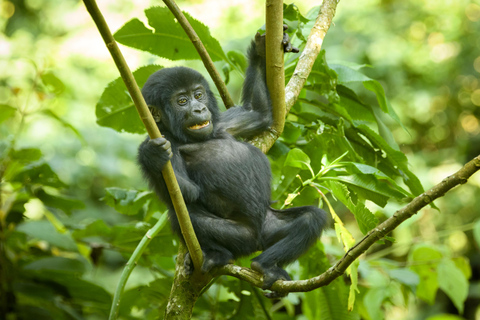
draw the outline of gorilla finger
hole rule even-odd
[[[286,31],[288,29],[288,25],[287,24],[283,24],[283,30]]]
[[[294,53],[299,53],[299,48],[298,48],[292,46],[292,48],[291,52]]]
[[[163,149],[166,150],[171,149],[171,144],[167,139],[166,141],[162,146]]]
[[[168,142],[165,138],[161,137],[158,137],[160,138],[151,139],[148,143],[158,146],[162,146],[166,143]]]
[[[285,46],[288,45],[289,41],[290,41],[289,36],[288,34],[284,33],[283,36],[282,44]]]
[[[284,51],[287,52],[292,52],[293,48],[290,42],[289,41],[285,47],[284,46]]]

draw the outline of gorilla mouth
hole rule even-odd
[[[193,130],[198,130],[209,126],[211,121],[207,120],[205,122],[198,124],[193,125],[189,127],[188,128],[188,129]]]

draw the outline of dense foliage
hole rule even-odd
[[[476,57],[475,22],[480,21],[480,6],[473,3],[439,4],[429,1],[372,1],[361,4],[339,3],[352,9],[339,14],[330,32],[302,94],[288,116],[284,133],[268,154],[274,177],[272,195],[276,207],[312,204],[322,206],[332,214],[332,226],[316,247],[287,270],[297,279],[306,279],[323,272],[368,231],[428,186],[450,173],[455,164],[478,154],[478,119],[480,58]],[[54,46],[54,41],[70,32],[53,22],[54,12],[73,10],[74,2],[55,8],[51,3],[30,1],[6,2],[2,26],[5,31],[2,41],[11,45],[10,53],[2,54],[1,68],[8,71],[0,76],[0,175],[1,179],[0,244],[0,314],[8,319],[106,319],[119,273],[145,233],[164,215],[165,207],[147,190],[134,163],[135,149],[145,132],[122,81],[102,62],[73,54],[66,70],[41,56],[30,60],[16,58],[25,50],[43,52],[37,46]],[[479,319],[480,223],[478,219],[478,181],[457,190],[457,196],[437,203],[441,213],[433,207],[400,228],[349,269],[348,277],[340,278],[328,286],[308,293],[290,294],[287,298],[273,302],[262,297],[260,290],[233,278],[220,277],[195,305],[194,317],[224,319],[464,319]],[[162,314],[170,291],[178,243],[165,223],[159,234],[149,243],[122,297],[120,315],[126,319],[154,319]],[[117,42],[149,53],[145,64],[133,74],[141,87],[150,73],[172,62],[153,60],[151,54],[170,60],[198,59],[196,51],[166,8],[156,7],[145,9],[146,23],[141,15],[124,24],[115,34]],[[242,46],[217,41],[203,23],[187,16],[230,86],[238,88],[246,66]],[[285,21],[294,45],[302,49],[318,12],[318,7],[302,13],[293,5],[285,5]],[[292,73],[299,55],[286,54],[286,80]],[[410,164],[404,153],[414,151]],[[236,262],[248,267],[249,258]],[[97,104],[95,112],[84,106]]]

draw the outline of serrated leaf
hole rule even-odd
[[[17,109],[11,106],[4,104],[0,104],[0,123],[1,123],[14,116]]]
[[[402,177],[405,183],[410,189],[414,195],[418,195],[424,192],[423,186],[422,186],[420,181],[410,170],[408,166],[408,161],[405,155],[400,151],[394,149],[380,136],[366,125],[357,126],[365,136],[376,146],[382,150],[386,152],[386,160],[390,162],[394,167],[399,169],[399,172],[403,175]]]
[[[299,168],[305,170],[309,170],[310,166],[310,162],[311,162],[309,157],[305,152],[300,149],[296,148],[295,148],[291,150],[290,150],[285,161],[285,166],[287,166]]]
[[[173,15],[167,7],[153,7],[145,10],[145,14],[148,19],[149,24],[154,30],[148,29],[139,19],[133,19],[126,24],[114,34],[114,37],[119,43],[163,57],[172,60],[184,60],[201,59],[192,43],[179,23],[175,19]],[[218,41],[212,37],[207,26],[192,17],[187,13],[183,13],[199,37],[213,61],[227,60],[226,56]]]
[[[96,111],[97,123],[102,126],[109,127],[120,132],[139,133],[145,133],[146,129],[140,119],[135,106],[125,85],[121,77],[117,77],[114,81],[110,82],[103,92],[96,106]],[[132,73],[139,87],[143,86],[151,74],[163,68],[162,66],[156,65],[149,65],[140,68]]]
[[[468,282],[461,270],[456,267],[455,263],[450,260],[442,260],[438,266],[438,274],[439,286],[447,295],[452,301],[456,307],[458,311],[462,314],[464,309],[464,303],[468,295]]]
[[[70,235],[65,233],[64,234],[58,233],[54,226],[48,221],[43,220],[39,221],[29,221],[21,224],[17,226],[17,230],[26,234],[33,238],[46,241],[52,245],[69,251],[78,251],[77,245]]]
[[[366,208],[364,204],[358,201],[357,204],[354,204],[350,196],[348,189],[343,183],[335,181],[328,181],[327,185],[337,199],[341,201],[352,213],[354,215],[360,229],[363,234],[367,234],[371,230],[378,224],[378,220],[372,212]]]

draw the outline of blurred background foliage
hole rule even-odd
[[[136,148],[145,135],[118,132],[96,124],[95,108],[104,88],[119,75],[82,3],[75,0],[1,0],[0,5],[0,174],[1,179],[0,244],[0,315],[10,319],[103,319],[107,317],[113,291],[123,266],[138,242],[163,209],[148,191],[135,162]],[[381,83],[390,102],[406,129],[388,117],[384,119],[409,161],[410,169],[427,189],[458,169],[461,165],[480,153],[480,1],[422,0],[342,0],[323,45],[328,64],[369,65],[361,72]],[[375,246],[359,265],[359,290],[352,318],[373,319],[480,319],[480,227],[479,223],[480,177],[477,173],[468,183],[435,202],[439,210],[427,208],[394,231],[396,242]],[[249,318],[300,319],[336,319],[333,312],[327,316],[318,306],[333,299],[348,296],[348,288],[341,278],[330,286],[337,292],[319,290],[306,294],[290,294],[287,299],[271,302],[260,297],[261,292],[237,280],[222,277],[197,303],[195,316],[202,319]],[[166,227],[151,244],[128,282],[121,313],[124,319],[155,319],[170,290],[176,242]],[[236,50],[243,52],[254,33],[264,22],[264,1],[236,1],[192,0],[178,2],[180,7],[208,26],[225,51]],[[344,252],[331,229],[322,239],[323,243],[288,269],[295,278],[304,278],[323,271]],[[144,0],[98,1],[111,30],[117,30],[133,17],[144,17],[143,10],[159,2]],[[148,64],[172,65],[179,64],[122,46],[122,50],[132,70]],[[390,201],[384,209],[367,200],[366,205],[380,221],[392,215],[402,204]],[[362,237],[355,220],[342,205],[334,208],[356,239]],[[242,77],[233,71],[227,87],[238,102]],[[359,85],[357,92],[365,102],[376,104],[376,96]],[[469,278],[468,291],[461,301],[455,298],[455,288]],[[304,15],[319,2],[302,1],[296,4]],[[203,66],[197,60],[182,63],[203,72]],[[265,309],[274,313],[265,317]]]

